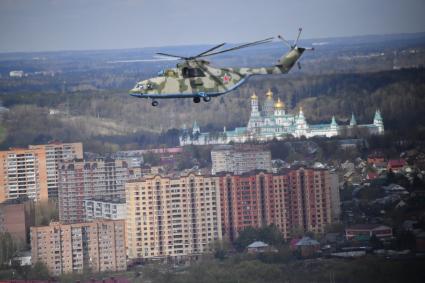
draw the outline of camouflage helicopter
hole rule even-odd
[[[269,38],[249,43],[218,51],[215,51],[226,43],[219,44],[195,56],[187,57],[164,53],[156,53],[159,55],[183,60],[175,66],[177,67],[160,71],[157,76],[137,83],[134,88],[129,91],[130,95],[139,98],[148,98],[152,99],[152,106],[156,106],[160,103],[156,99],[183,98],[192,98],[194,103],[198,103],[202,100],[209,102],[212,97],[219,96],[234,90],[245,82],[250,76],[257,75],[282,74],[287,73],[297,62],[305,50],[313,50],[313,48],[304,48],[297,45],[302,29],[300,28],[296,39],[292,45],[281,36],[277,36],[291,49],[282,56],[275,66],[248,68],[250,67],[232,68],[219,68],[211,66],[210,63],[202,58],[270,42],[274,38]]]

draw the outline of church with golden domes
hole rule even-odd
[[[354,128],[366,130],[369,134],[384,134],[384,128],[383,121],[379,109],[375,113],[373,124],[358,125],[353,113],[349,125],[338,125],[334,116],[330,123],[322,124],[308,124],[301,107],[296,115],[286,112],[285,103],[278,98],[277,101],[274,100],[272,91],[270,89],[266,94],[265,100],[261,109],[260,109],[258,97],[255,93],[251,96],[251,112],[247,127],[239,127],[231,131],[226,131],[225,127],[222,133],[202,133],[195,120],[192,130],[190,131],[184,127],[179,139],[181,146],[186,145],[191,145],[226,144],[231,142],[242,143],[249,141],[266,141],[275,139],[282,140],[290,137],[294,137],[298,138],[303,137],[309,138],[317,136],[331,137],[341,135]]]

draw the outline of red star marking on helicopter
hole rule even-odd
[[[223,78],[224,83],[226,83],[227,84],[230,80],[231,78],[232,77],[227,74],[225,74]]]

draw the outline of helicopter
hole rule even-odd
[[[197,55],[188,57],[164,53],[156,53],[157,55],[183,61],[176,64],[176,67],[160,71],[156,77],[150,78],[139,82],[129,91],[129,95],[140,98],[148,98],[152,99],[151,106],[159,106],[158,99],[185,98],[192,98],[194,103],[200,103],[201,99],[205,102],[209,102],[213,98],[228,93],[242,85],[248,78],[254,75],[260,75],[283,74],[288,73],[302,55],[305,50],[314,50],[314,48],[307,48],[299,47],[298,42],[303,28],[299,28],[298,35],[292,45],[279,34],[278,39],[282,40],[290,49],[287,53],[282,56],[274,66],[261,67],[219,68],[211,66],[210,62],[203,59],[203,58],[241,49],[271,42],[274,38],[272,37],[222,50],[217,50],[226,44],[224,43],[215,46]],[[301,68],[299,62],[297,67]]]

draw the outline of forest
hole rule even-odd
[[[210,103],[193,104],[191,100],[182,99],[162,101],[158,108],[153,108],[147,100],[131,97],[120,91],[80,91],[69,93],[31,93],[3,94],[0,99],[7,110],[2,111],[0,129],[1,148],[49,142],[49,140],[82,141],[87,144],[89,150],[107,152],[123,149],[145,147],[156,144],[176,145],[178,132],[185,125],[190,128],[196,120],[203,131],[221,131],[224,127],[231,129],[237,126],[246,126],[250,112],[250,96],[255,92],[259,97],[261,105],[265,97],[265,92],[269,89],[286,104],[286,112],[297,112],[302,105],[308,123],[329,122],[334,114],[339,124],[347,124],[353,112],[358,123],[371,123],[376,109],[381,109],[386,131],[407,138],[419,139],[425,135],[425,118],[423,114],[425,107],[425,68],[414,68],[370,73],[334,74],[313,75],[297,74],[281,77],[253,77],[248,83],[232,93],[213,99]]]
[[[315,51],[304,55],[301,61],[302,69],[293,68],[288,75],[253,77],[238,89],[206,103],[194,104],[191,99],[161,100],[158,108],[152,108],[149,100],[130,97],[127,91],[139,80],[154,75],[160,69],[173,66],[176,62],[152,62],[140,64],[111,64],[116,60],[151,58],[158,51],[170,52],[185,55],[201,51],[209,46],[187,46],[118,50],[109,50],[0,54],[0,149],[59,140],[66,142],[82,141],[86,151],[106,153],[118,150],[165,145],[177,145],[179,132],[183,126],[190,128],[196,120],[202,131],[222,131],[225,126],[227,130],[247,125],[250,113],[250,97],[255,91],[262,105],[268,88],[274,92],[274,99],[280,98],[285,104],[287,112],[297,113],[302,105],[308,123],[329,123],[334,114],[339,125],[348,123],[353,112],[359,124],[371,123],[376,109],[381,109],[387,134],[400,139],[425,140],[425,121],[423,113],[425,106],[425,34],[419,34],[325,39],[326,45],[317,47]],[[280,42],[270,44],[214,57],[212,63],[217,66],[254,66],[272,64],[285,50]],[[25,76],[18,78],[9,76],[9,70],[24,70]],[[306,46],[314,45],[318,40],[306,40],[301,43]]]

